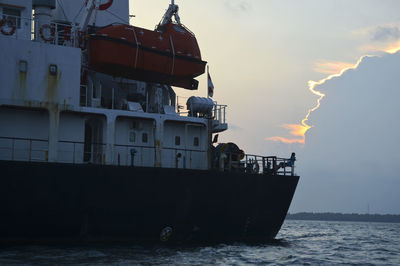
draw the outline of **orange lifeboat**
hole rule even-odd
[[[141,81],[165,84],[193,90],[197,89],[199,83],[194,78],[204,73],[206,62],[202,61],[199,47],[196,39],[193,33],[192,33],[182,25],[173,23],[168,23],[163,28],[163,32],[157,31],[152,31],[145,29],[128,25],[111,25],[98,30],[96,33],[89,36],[88,49],[89,68],[107,74]]]

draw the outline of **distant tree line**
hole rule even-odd
[[[307,220],[330,221],[344,221],[367,222],[381,222],[396,223],[400,223],[400,215],[392,215],[386,214],[388,215],[372,214],[358,214],[352,213],[354,214],[332,213],[317,213],[302,212],[293,214],[288,213],[285,219],[296,220]]]

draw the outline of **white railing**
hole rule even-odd
[[[221,124],[226,124],[226,111],[227,105],[220,105],[216,103],[213,110],[213,114],[214,120],[218,121],[220,125]]]
[[[51,22],[50,25],[42,25],[39,29],[38,24],[36,19],[33,19],[33,41],[43,42],[55,45],[66,46],[77,46],[78,38],[74,36],[75,29],[73,28],[71,24],[65,23],[61,23]]]
[[[31,40],[33,36],[32,27],[32,19],[30,18],[25,18],[17,16],[7,15],[3,15],[3,17],[0,17],[1,24],[0,31],[0,35],[5,37],[24,40]]]
[[[11,38],[25,40],[30,40],[38,42],[42,42],[56,45],[67,46],[78,46],[78,42],[82,42],[81,41],[78,34],[76,38],[75,36],[76,29],[70,24],[66,23],[60,23],[52,22],[48,25],[42,25],[39,29],[37,19],[27,18],[16,16],[7,15],[4,19],[0,18],[2,22],[0,30],[0,35]]]
[[[211,116],[213,120],[218,121],[219,124],[226,124],[226,111],[227,105],[221,105],[214,101],[214,105]],[[176,110],[177,114],[181,115],[186,116],[189,114],[189,110],[187,109],[186,102],[189,99],[186,97],[177,96],[176,99]]]
[[[103,143],[88,143],[72,141],[59,140],[58,145],[57,158],[56,162],[60,163],[79,164],[97,164],[102,165],[109,164],[123,166],[154,167],[155,162],[154,157],[156,150],[155,145],[128,145],[116,144],[109,146]],[[49,158],[49,143],[47,139],[14,138],[8,137],[0,137],[0,160],[9,161],[48,162]],[[207,151],[199,149],[180,149],[164,147],[161,151],[169,153],[180,154],[182,156],[177,157],[171,161],[171,156],[164,158],[163,167],[168,168],[174,168],[203,169],[204,160],[198,160],[198,156],[205,158]],[[195,162],[201,162],[200,166]]]
[[[20,138],[0,137],[0,160],[21,161],[29,161],[44,162],[48,160],[48,140],[41,139],[25,138]]]

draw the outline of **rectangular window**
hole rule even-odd
[[[199,145],[199,138],[198,137],[194,137],[194,140],[193,145],[196,147],[200,146]]]
[[[142,143],[147,143],[148,141],[148,134],[147,133],[143,133],[142,136]]]
[[[133,131],[131,131],[129,135],[129,142],[134,143],[136,142],[136,133]]]
[[[21,28],[21,10],[13,8],[3,7],[3,19],[5,19],[11,21],[18,29]]]
[[[175,139],[175,145],[178,146],[180,145],[180,136],[176,136]]]

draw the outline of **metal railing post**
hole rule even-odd
[[[226,121],[226,106],[224,106],[223,109],[223,122],[225,125]]]
[[[85,107],[88,107],[88,88],[86,84],[85,86],[85,92],[86,96],[85,101]]]
[[[12,147],[11,160],[14,160],[14,155],[15,143],[15,139],[13,139],[12,142]]]
[[[32,140],[29,140],[30,144],[29,145],[29,163],[31,161],[32,157]]]
[[[76,144],[74,141],[73,146],[73,164],[75,164],[75,154],[76,148]]]

